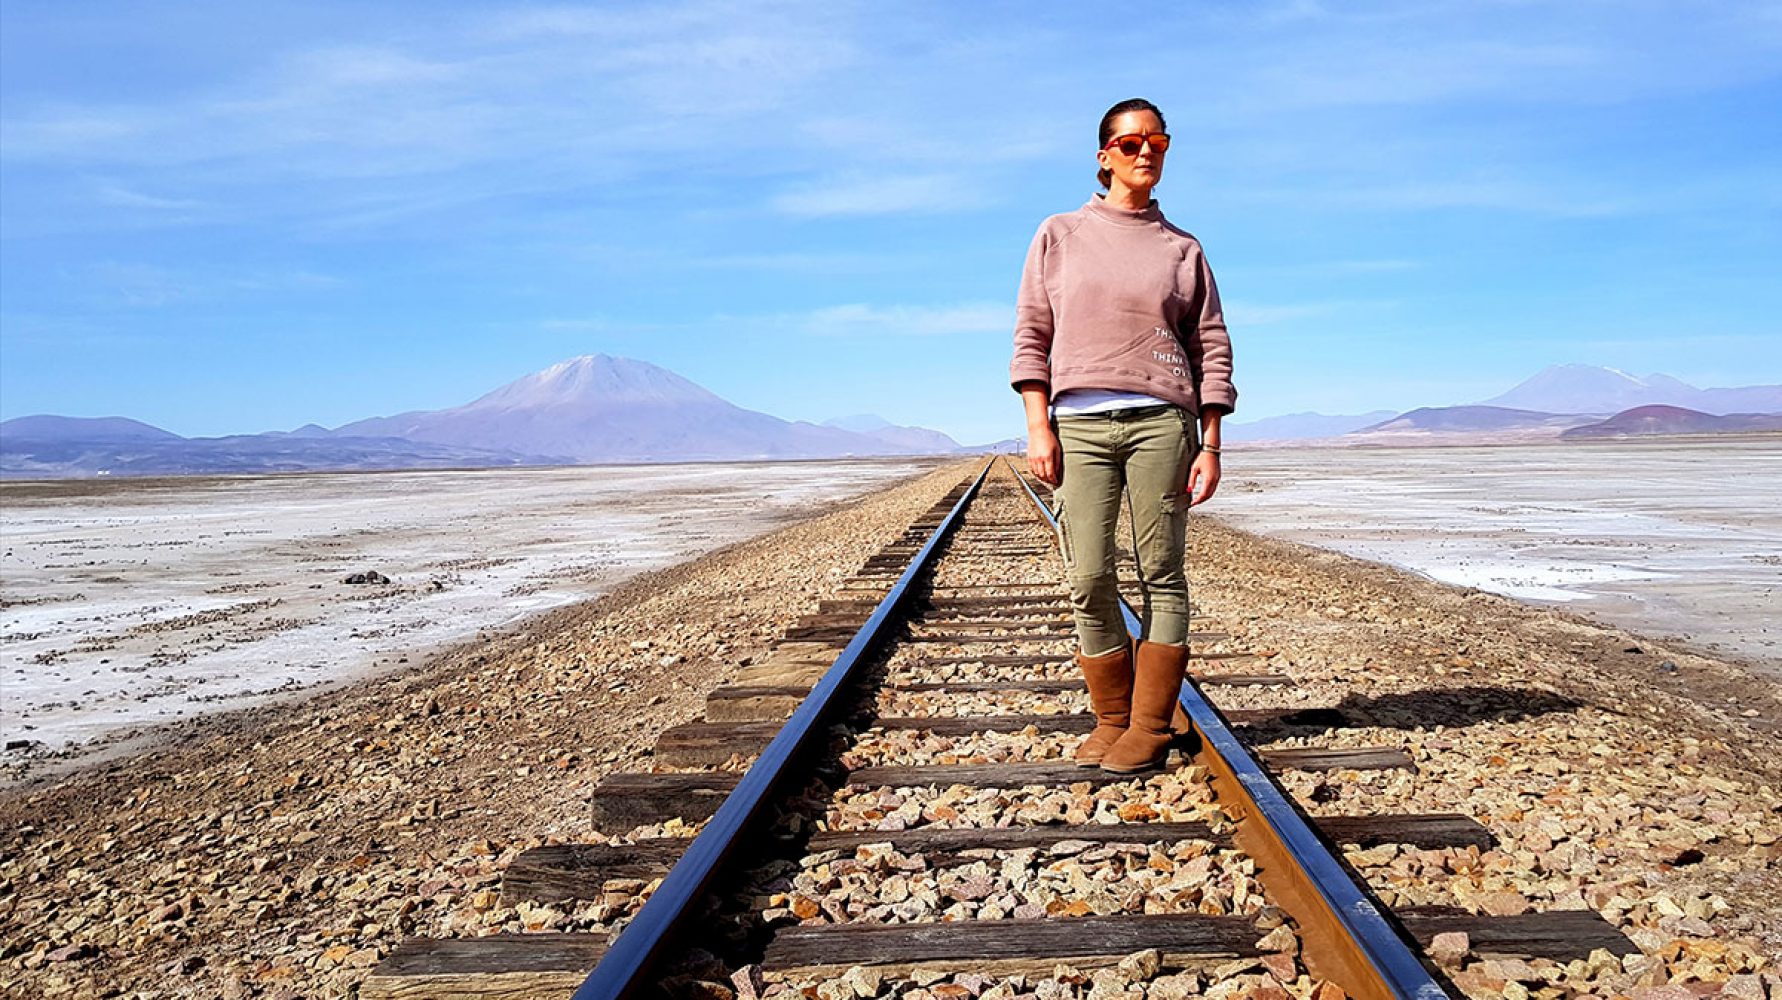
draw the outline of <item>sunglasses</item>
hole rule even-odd
[[[1159,133],[1129,134],[1119,136],[1109,141],[1103,149],[1116,148],[1125,156],[1132,157],[1137,156],[1143,145],[1148,144],[1154,153],[1161,154],[1169,148],[1170,136],[1166,133]]]

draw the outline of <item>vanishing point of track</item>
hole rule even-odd
[[[1421,948],[1439,932],[1465,932],[1476,951],[1562,958],[1632,946],[1591,911],[1489,917],[1458,911],[1389,913],[1342,860],[1340,844],[1489,845],[1489,834],[1471,818],[1454,815],[1305,816],[1271,775],[1271,769],[1347,772],[1412,766],[1405,754],[1389,747],[1252,751],[1242,740],[1246,725],[1327,726],[1331,712],[1255,709],[1220,712],[1206,692],[1236,685],[1289,684],[1284,675],[1231,673],[1244,653],[1198,654],[1179,701],[1194,729],[1162,772],[1127,777],[1071,765],[1067,750],[1093,720],[1068,706],[1076,681],[1050,511],[1013,465],[996,458],[915,522],[761,661],[709,696],[705,718],[664,732],[655,751],[660,772],[610,775],[594,792],[594,822],[616,842],[536,848],[509,866],[502,895],[548,903],[601,898],[613,881],[658,882],[617,935],[546,933],[407,942],[372,973],[360,997],[570,997],[587,1000],[639,997],[677,975],[684,983],[712,975],[684,957],[697,951],[706,966],[741,967],[744,992],[767,980],[853,979],[847,996],[873,995],[882,979],[911,976],[928,983],[954,973],[1042,976],[1061,965],[1084,969],[1118,965],[1139,979],[1172,969],[1206,969],[1213,978],[1266,967],[1284,982],[1310,976],[1331,997],[1436,998],[1451,992]],[[1015,709],[957,715],[961,698]],[[820,890],[841,885],[854,891],[841,903]],[[1202,630],[1190,643],[1211,644],[1227,637]],[[663,836],[702,823],[695,837]]]

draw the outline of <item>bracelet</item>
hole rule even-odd
[[[1218,447],[1202,445],[1201,448],[1202,451],[1211,453],[1215,455],[1219,455],[1222,453],[1222,449]]]

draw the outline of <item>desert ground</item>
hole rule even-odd
[[[609,772],[649,769],[649,748],[663,728],[699,716],[705,698],[967,473],[971,463],[954,463],[762,536],[636,578],[603,597],[526,619],[513,629],[287,704],[224,712],[190,722],[159,748],[0,795],[0,988],[15,996],[278,997],[345,996],[403,937],[608,928],[630,908],[606,902],[569,909],[503,903],[497,891],[507,861],[534,845],[600,839],[588,821],[588,791]],[[1569,606],[1541,606],[1281,539],[1265,538],[1202,516],[1190,519],[1196,612],[1300,683],[1278,696],[1298,705],[1363,683],[1370,695],[1342,707],[1361,724],[1317,739],[1404,747],[1418,761],[1417,773],[1293,790],[1320,809],[1439,808],[1477,816],[1499,844],[1450,872],[1413,853],[1351,852],[1350,861],[1390,896],[1471,906],[1475,900],[1599,908],[1641,948],[1618,975],[1634,997],[1763,996],[1782,953],[1782,688],[1742,663],[1576,614]],[[1471,997],[1502,995],[1508,968],[1486,966],[1464,981]]]
[[[1772,436],[1404,449],[1233,448],[1224,462],[1224,496],[1207,510],[1230,525],[1409,569],[1439,581],[1550,605],[1750,662],[1782,684],[1782,506],[1782,438]]]
[[[65,769],[69,762],[141,746],[163,724],[400,668],[444,645],[499,630],[549,609],[596,597],[638,572],[677,563],[907,477],[935,460],[696,464],[550,469],[0,482],[0,732],[10,747],[0,758],[0,776],[11,781]]]

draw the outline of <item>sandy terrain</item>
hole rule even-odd
[[[1705,439],[1418,449],[1234,449],[1227,454],[1222,495],[1210,511],[1235,526],[1400,566],[1440,581],[1546,604],[1563,605],[1601,621],[1681,641],[1753,663],[1782,683],[1782,506],[1782,438],[1735,441]]]
[[[551,840],[588,836],[588,791],[607,772],[639,769],[660,730],[699,714],[706,693],[753,658],[968,473],[966,464],[956,464],[825,514],[676,567],[645,573],[598,600],[541,615],[493,642],[472,641],[404,670],[317,693],[297,704],[219,713],[182,724],[168,747],[95,767],[44,788],[0,792],[0,996],[317,997],[344,995],[405,934],[437,932],[447,896],[485,913],[507,852]]]
[[[934,460],[883,460],[42,482],[0,483],[0,735],[16,746],[0,758],[0,774],[15,780],[80,755],[70,747],[104,738],[80,750],[127,748],[146,727],[410,663],[427,650],[601,593],[640,571],[677,563],[933,466]],[[349,585],[349,575],[379,572],[388,582]]]
[[[544,843],[589,840],[588,792],[604,774],[649,768],[649,746],[664,727],[699,716],[705,696],[966,474],[961,464],[684,565],[645,574],[600,600],[533,619],[512,633],[282,708],[228,713],[189,723],[175,746],[0,797],[0,991],[14,996],[305,997],[346,995],[403,936],[602,927],[614,917],[606,903],[566,911],[499,899],[500,872],[518,852]],[[1196,607],[1301,686],[1253,697],[1319,700],[1345,690],[1345,709],[1363,725],[1315,737],[1318,741],[1402,745],[1418,759],[1418,772],[1296,790],[1332,810],[1435,804],[1480,818],[1501,847],[1469,858],[1351,855],[1351,862],[1396,893],[1468,904],[1479,896],[1602,909],[1643,948],[1620,977],[1645,989],[1674,981],[1728,983],[1729,970],[1782,955],[1782,739],[1782,690],[1741,667],[1548,607],[1539,607],[1298,545],[1244,534],[1201,516],[1190,530]],[[1469,994],[1485,997],[1510,969],[1469,967]]]

